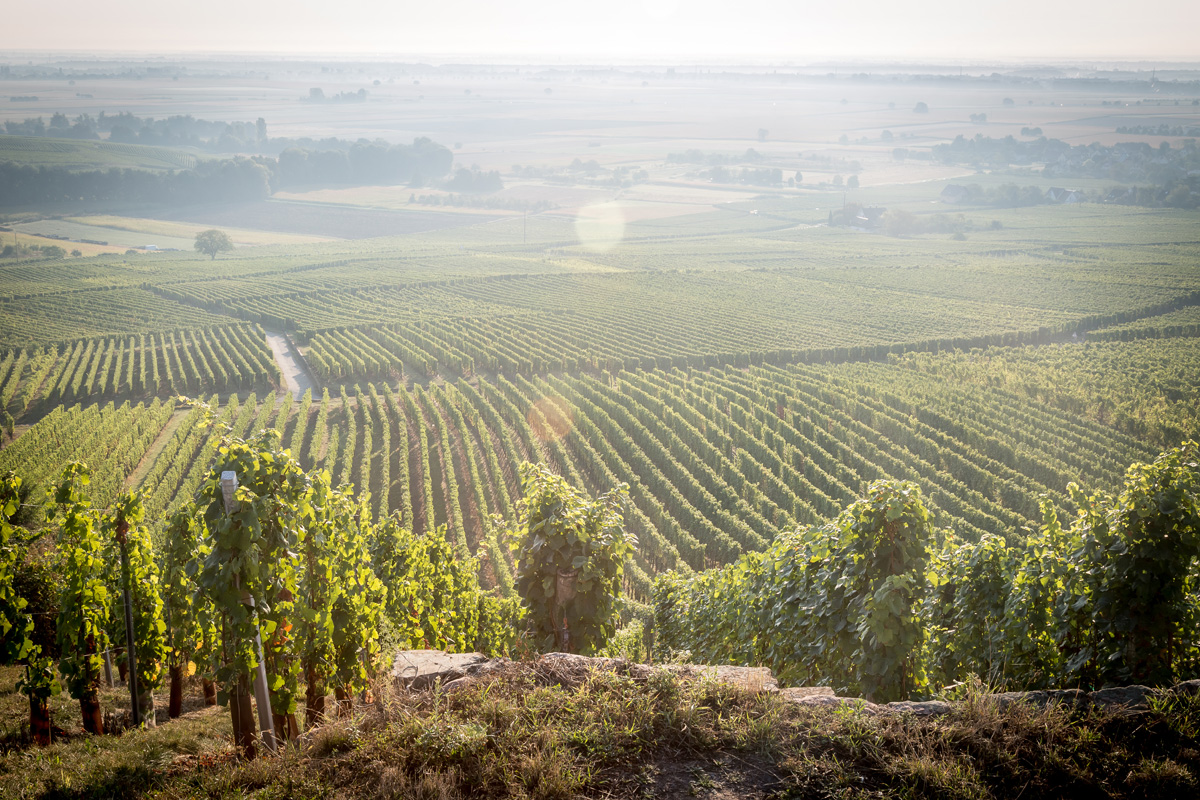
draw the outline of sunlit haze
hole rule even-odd
[[[965,3],[958,0],[925,0],[917,3],[865,0],[847,3],[802,3],[773,0],[736,4],[706,0],[609,0],[603,3],[574,0],[511,0],[503,3],[457,0],[426,4],[355,0],[335,3],[306,0],[213,0],[197,5],[130,0],[115,5],[81,0],[40,3],[21,0],[5,14],[6,47],[21,50],[152,52],[312,53],[393,56],[429,54],[465,54],[585,60],[608,57],[645,60],[680,58],[763,59],[802,63],[828,58],[926,60],[1118,59],[1191,60],[1200,58],[1200,41],[1195,34],[1200,17],[1195,0],[1168,0],[1140,7],[1108,0],[1011,0],[1005,3]]]

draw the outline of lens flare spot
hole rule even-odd
[[[541,441],[556,441],[565,437],[573,427],[573,418],[568,406],[560,397],[543,397],[534,403],[527,414],[527,421],[534,436]]]
[[[575,224],[577,235],[581,244],[592,251],[601,252],[608,251],[621,242],[624,235],[626,220],[624,209],[616,203],[605,203],[583,207],[578,211]]]

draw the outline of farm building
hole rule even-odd
[[[876,228],[880,223],[882,216],[887,211],[885,207],[864,207],[859,212],[851,221],[853,227],[868,229]]]
[[[1063,204],[1080,203],[1084,201],[1083,193],[1078,190],[1070,190],[1058,187],[1052,187],[1046,190],[1045,197],[1050,203]]]

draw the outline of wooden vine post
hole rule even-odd
[[[257,664],[253,680],[253,686],[263,744],[268,751],[276,752],[275,728],[272,716],[261,636],[256,620],[254,644]],[[249,694],[245,689],[245,675],[238,677],[239,689],[237,693],[237,701],[231,704],[235,730],[241,730],[244,738],[246,729],[253,730],[249,709]],[[238,484],[237,473],[231,470],[222,471],[220,480],[226,515],[231,515],[238,509],[235,495]],[[253,611],[255,607],[254,600],[248,592],[242,591],[243,602]]]
[[[571,640],[567,609],[567,604],[576,596],[576,584],[579,573],[578,569],[565,570],[560,568],[556,570],[554,602],[552,608],[552,625],[555,630],[557,647],[562,652],[571,652]]]
[[[110,688],[115,688],[116,682],[113,673],[113,665],[112,661],[111,648],[106,648],[104,652],[104,671],[106,684]]]
[[[107,580],[121,587],[121,609],[116,602],[110,612],[109,636],[125,638],[126,670],[132,703],[132,719],[135,725],[155,726],[154,692],[161,684],[168,648],[165,635],[159,573],[148,529],[142,524],[145,514],[141,496],[136,493],[123,493],[99,521],[106,546],[108,566]]]
[[[136,727],[142,723],[138,683],[135,641],[134,642],[133,609],[130,584],[131,578],[127,544],[128,522],[122,513],[118,518],[115,531],[115,538],[119,548],[122,576],[122,584],[128,666],[128,682],[131,698],[132,721]],[[107,671],[107,677],[111,682],[111,671]]]

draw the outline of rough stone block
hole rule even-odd
[[[1023,692],[1007,692],[994,695],[1002,709],[1016,703],[1026,704],[1040,708],[1052,703],[1065,704],[1073,707],[1082,705],[1087,702],[1087,693],[1078,689],[1069,689],[1065,690],[1039,690]]]
[[[951,704],[941,701],[926,701],[922,702],[906,701],[898,701],[886,704],[883,708],[884,712],[904,714],[910,714],[920,717],[927,717],[943,715],[951,712],[952,708]]]
[[[1094,705],[1101,708],[1114,708],[1135,711],[1147,710],[1149,708],[1148,699],[1156,692],[1152,688],[1142,685],[1134,685],[1123,687],[1115,687],[1094,691],[1088,694],[1088,700]]]
[[[804,697],[794,701],[798,706],[805,706],[838,709],[846,707],[874,717],[882,712],[881,706],[859,698],[852,698],[829,695],[813,695],[815,696]]]
[[[400,652],[396,655],[390,675],[399,687],[415,689],[425,689],[440,683],[444,684],[461,678],[478,674],[493,660],[479,653],[449,654],[439,650],[409,650]]]

